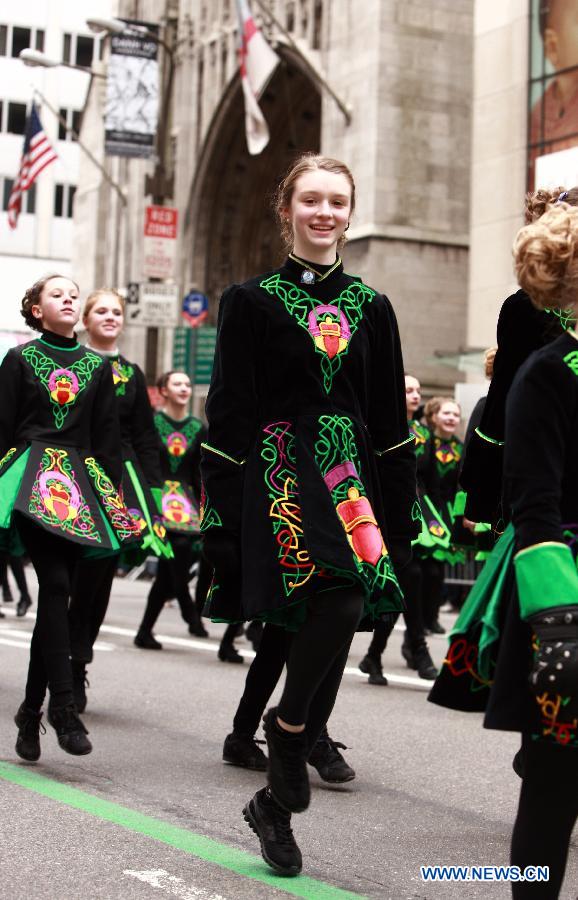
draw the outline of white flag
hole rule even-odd
[[[258,104],[258,99],[265,88],[279,62],[279,58],[267,43],[260,30],[256,27],[246,0],[236,0],[240,26],[240,71],[244,97],[246,136],[248,150],[251,155],[259,155],[269,142],[269,132],[266,121]]]

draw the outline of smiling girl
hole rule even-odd
[[[124,298],[113,289],[103,288],[93,292],[87,297],[83,312],[83,322],[87,335],[87,348],[106,357],[110,362],[113,386],[120,420],[123,467],[122,483],[124,500],[132,517],[142,530],[140,544],[130,548],[127,561],[130,565],[141,563],[147,555],[172,556],[170,548],[165,538],[166,533],[159,514],[161,488],[162,484],[158,442],[144,375],[138,366],[119,353],[118,342],[124,326]],[[118,565],[118,556],[112,556],[106,560],[83,560],[76,569],[69,611],[74,694],[78,711],[83,712],[86,705],[86,665],[92,661],[94,645],[107,610],[114,576]]]
[[[9,351],[0,367],[0,392],[3,398],[0,411],[0,535],[6,543],[17,535],[23,543],[35,569],[39,584],[37,619],[32,638],[25,698],[14,719],[19,729],[16,750],[21,757],[32,762],[40,757],[39,730],[47,685],[50,692],[47,721],[55,728],[60,746],[68,753],[82,756],[93,749],[73,701],[67,609],[75,563],[85,553],[111,554],[138,538],[139,531],[118,493],[121,475],[120,434],[110,366],[103,357],[78,344],[74,331],[81,310],[77,283],[63,276],[48,276],[28,289],[22,302],[22,314],[28,326],[42,332],[40,337]]]
[[[280,625],[291,631],[285,686],[278,706],[267,711],[264,721],[269,754],[269,786],[257,792],[244,809],[244,817],[260,839],[264,859],[280,874],[295,875],[301,870],[301,854],[291,831],[290,813],[304,811],[310,803],[306,761],[334,705],[354,632],[365,615],[372,619],[401,610],[401,598],[394,566],[408,560],[414,529],[412,509],[415,498],[415,459],[406,416],[402,357],[395,315],[388,299],[344,271],[339,254],[355,205],[355,183],[347,165],[323,156],[305,155],[296,162],[278,188],[276,209],[289,254],[282,267],[226,290],[221,300],[213,377],[206,405],[209,428],[202,461],[205,500],[202,523],[206,554],[215,569],[209,600],[211,617],[221,621],[259,620]]]

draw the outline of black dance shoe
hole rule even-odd
[[[326,727],[312,749],[308,760],[309,764],[315,768],[322,779],[329,783],[344,783],[353,780],[356,775],[355,770],[347,764],[343,756],[338,750],[347,748],[345,744],[331,740]]]
[[[12,593],[10,587],[2,588],[2,603],[10,603],[14,602]]]
[[[277,874],[285,876],[297,876],[302,870],[302,856],[291,829],[291,815],[277,803],[267,787],[257,792],[243,810],[244,819],[260,840],[261,852],[264,860]]]
[[[281,728],[277,722],[277,707],[268,709],[263,719],[269,754],[268,763],[268,778],[273,796],[278,803],[289,812],[304,812],[310,803],[310,788],[306,762],[309,755],[308,741],[305,731],[294,733]]]
[[[86,755],[93,751],[92,745],[86,736],[89,732],[83,724],[73,703],[67,705],[63,707],[54,707],[49,703],[47,716],[49,724],[55,729],[60,747],[68,753],[74,755]]]
[[[14,717],[14,721],[18,728],[18,734],[15,747],[16,753],[23,759],[32,762],[39,760],[41,754],[40,741],[40,733],[45,734],[46,730],[42,722],[42,712],[37,712],[29,708],[23,702]]]
[[[71,661],[73,680],[73,692],[74,700],[78,713],[82,713],[86,710],[87,701],[86,688],[90,685],[86,673],[86,663],[73,660]]]
[[[427,633],[432,634],[436,634],[441,635],[446,634],[446,630],[437,619],[428,625],[426,629]]]
[[[154,637],[151,632],[139,631],[133,641],[134,645],[142,649],[157,650],[163,650],[163,645],[158,641]]]
[[[404,642],[401,648],[401,652],[403,657],[406,661],[409,668],[417,671],[419,677],[428,680],[433,680],[437,677],[438,671],[434,664],[424,638],[413,645]]]
[[[363,673],[368,674],[368,684],[387,686],[389,682],[383,672],[381,662],[370,656],[366,655],[359,664],[358,667]]]
[[[209,637],[209,633],[203,624],[200,618],[198,618],[188,625],[188,630],[189,634],[193,635],[200,638],[205,638]]]
[[[218,657],[220,661],[234,663],[241,663],[245,662],[243,657],[232,644],[220,644],[218,651]]]
[[[266,742],[256,740],[254,736],[233,732],[225,738],[223,749],[223,761],[233,765],[257,771],[266,771],[267,767],[267,757],[258,745]]]
[[[18,602],[16,610],[17,617],[24,617],[29,609],[32,605],[32,601],[29,595],[26,594],[21,596]]]

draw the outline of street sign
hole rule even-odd
[[[192,327],[197,327],[207,318],[208,312],[208,297],[199,291],[191,291],[184,297],[182,314],[185,321]]]
[[[206,326],[197,329],[192,333],[196,335],[193,377],[195,384],[210,384],[212,373],[216,339],[217,327]]]
[[[173,338],[172,359],[172,370],[177,371],[185,372],[191,376],[192,364],[192,332],[190,328],[182,326],[174,328]]]
[[[151,278],[169,278],[174,277],[176,254],[178,213],[176,208],[151,205],[145,208],[144,239],[143,266],[143,276]]]
[[[178,323],[180,291],[179,285],[158,283],[140,283],[137,302],[133,299],[128,311],[127,324],[149,327],[173,327]]]

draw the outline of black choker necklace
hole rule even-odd
[[[324,274],[316,269],[309,263],[303,260],[292,253],[289,253],[289,258],[296,262],[304,267],[303,271],[301,272],[300,279],[301,283],[308,285],[323,281],[340,265],[341,261],[339,255],[334,263]]]

